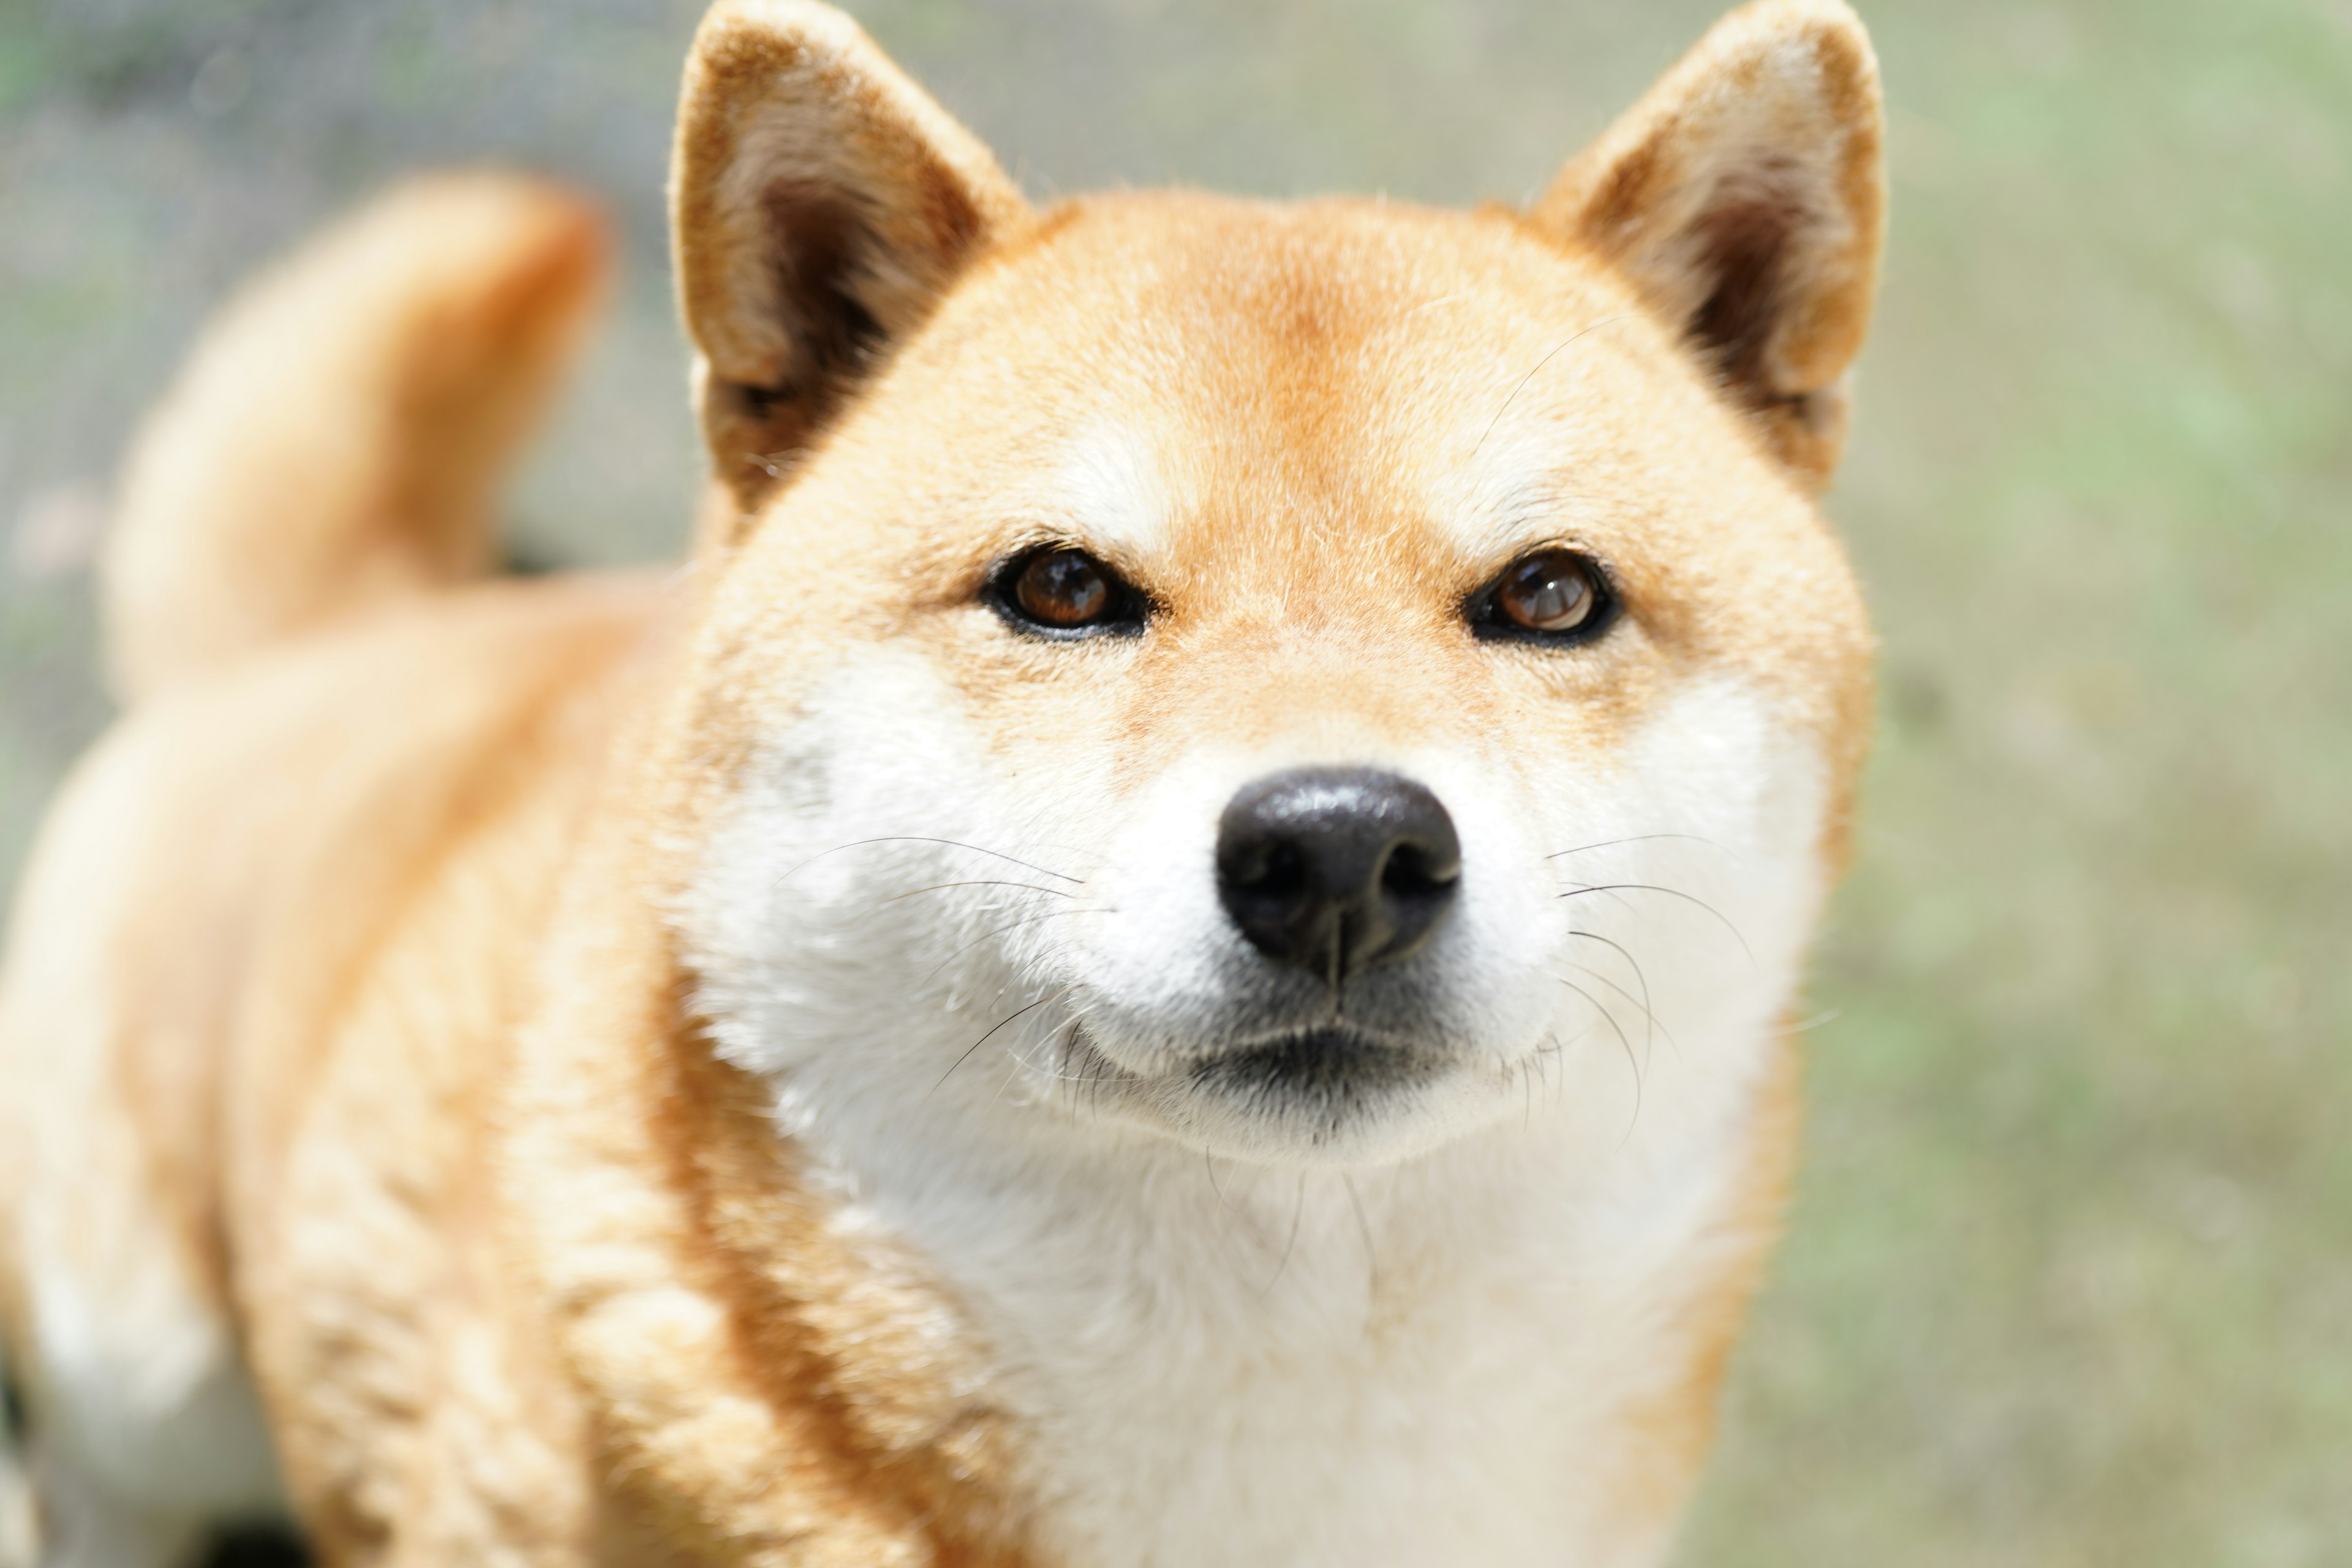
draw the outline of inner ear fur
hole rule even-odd
[[[1811,489],[1827,483],[1843,447],[1847,417],[1846,375],[1864,337],[1874,289],[1884,224],[1883,117],[1875,61],[1863,26],[1841,0],[1758,0],[1726,17],[1593,145],[1568,164],[1530,216],[1539,226],[1603,257],[1711,365],[1793,477]]]
[[[741,510],[751,509],[896,344],[919,326],[972,258],[1029,219],[1027,205],[987,150],[898,69],[848,17],[812,0],[719,0],[701,23],[687,66],[672,171],[673,227],[682,310],[697,352],[696,398],[717,474]]]

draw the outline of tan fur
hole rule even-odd
[[[710,1049],[672,918],[769,716],[802,711],[843,650],[884,630],[941,671],[1003,767],[1055,754],[1076,727],[1117,742],[1108,790],[1132,793],[1199,742],[1361,735],[1610,760],[1675,684],[1713,671],[1762,692],[1822,757],[1831,860],[1866,735],[1868,636],[1852,579],[1810,503],[1843,438],[1841,384],[1867,317],[1880,221],[1875,78],[1858,25],[1831,0],[1765,0],[1728,20],[1521,218],[1336,200],[1278,207],[1192,195],[1104,196],[1032,214],[993,161],[835,13],[794,0],[721,0],[688,65],[673,188],[681,294],[715,469],[696,575],[667,590],[634,577],[460,585],[486,564],[488,483],[547,389],[600,270],[595,223],[572,197],[489,176],[412,187],[305,251],[226,317],[135,457],[108,586],[121,685],[144,700],[68,786],[26,880],[0,1007],[0,1331],[35,1344],[27,1272],[66,1235],[94,1278],[122,1267],[129,1233],[170,1250],[192,1299],[231,1323],[258,1378],[297,1508],[331,1563],[1013,1564],[1042,1562],[1035,1485],[988,1335],[929,1258],[840,1217],[770,1121],[761,1086]],[[1153,636],[1074,660],[1006,635],[973,598],[992,562],[1073,526],[1034,486],[1040,458],[1105,404],[1165,464],[1175,523],[1120,566],[1162,604]],[[1742,1191],[1677,1278],[1673,1354],[1621,1418],[1617,1492],[1628,1539],[1662,1539],[1703,1458],[1721,1370],[1778,1213],[1796,1137],[1793,1047],[1748,1099]],[[1430,500],[1515,442],[1578,477],[1561,536],[1620,573],[1628,624],[1572,663],[1470,641],[1455,611],[1504,561],[1445,532]],[[1725,271],[1768,238],[1763,295],[1722,302]],[[1750,169],[1738,153],[1762,143],[1820,154]],[[37,1407],[51,1397],[38,1352],[19,1355]]]
[[[1678,1353],[1660,1366],[1658,1383],[1623,1411],[1623,1438],[1613,1457],[1612,1484],[1631,1513],[1666,1518],[1679,1511],[1715,1434],[1722,1381],[1772,1247],[1780,1233],[1798,1159],[1801,1120],[1801,1061],[1793,1033],[1784,1032],[1751,1111],[1738,1203],[1688,1259],[1689,1281],[1675,1327]]]
[[[505,175],[480,173],[419,179],[313,242],[229,306],[146,426],[124,477],[121,507],[109,539],[103,584],[117,689],[131,699],[276,639],[397,596],[481,575],[490,568],[489,489],[554,387],[604,276],[604,243],[598,214],[572,193]]]
[[[1817,485],[1826,482],[1843,446],[1847,416],[1843,376],[1863,342],[1883,237],[1884,190],[1877,68],[1865,38],[1841,0],[1759,0],[1730,16],[1557,179],[1534,212],[1538,222],[1568,233],[1619,266],[1664,319],[1687,323],[1740,401],[1754,408],[1780,458]],[[1723,263],[1757,245],[1759,226],[1780,223],[1793,230],[1753,291],[1724,289]]]
[[[866,368],[857,362],[869,352],[908,336],[954,275],[989,243],[1023,222],[1026,205],[987,152],[900,73],[845,16],[803,0],[721,0],[706,17],[688,64],[674,154],[673,203],[680,306],[701,351],[696,397],[724,480],[746,509],[765,491]],[[879,333],[870,343],[826,326],[810,263],[778,262],[797,251],[845,271],[842,284]]]

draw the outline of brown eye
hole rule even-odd
[[[1537,551],[1513,563],[1469,608],[1474,627],[1486,634],[1544,641],[1581,642],[1605,630],[1614,606],[1605,576],[1591,559],[1566,549]]]
[[[1047,547],[1013,559],[997,575],[994,595],[1001,613],[1026,629],[1062,637],[1105,631],[1140,629],[1141,598],[1102,563],[1082,551],[1065,547]]]

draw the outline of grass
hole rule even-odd
[[[2352,579],[2344,488],[2352,462],[2352,288],[2335,258],[2352,236],[2352,16],[2261,2],[2228,7],[2089,5],[1993,18],[1963,35],[1923,6],[1874,12],[1895,97],[1896,244],[1856,463],[1837,505],[1871,584],[1886,640],[1887,702],[1858,864],[1822,960],[1818,998],[1840,1016],[1814,1037],[1814,1124],[1799,1223],[1745,1358],[1726,1449],[1690,1546],[1694,1563],[1843,1563],[1899,1543],[1906,1563],[2321,1564],[2352,1540],[2352,1158],[2334,1132],[2352,1107],[2346,872],[2352,869],[2352,646],[2341,608]]]
[[[1854,870],[1819,960],[1807,1164],[1791,1236],[1739,1363],[1721,1447],[1682,1561],[1749,1568],[1866,1563],[2284,1568],[2340,1562],[2352,1535],[2352,8],[2339,0],[1862,1],[1887,72],[1895,192],[1891,260],[1848,472],[1831,503],[1868,581],[1885,643],[1882,724]],[[692,462],[660,272],[658,171],[689,5],[581,0],[557,20],[519,5],[205,4],[0,0],[0,529],[28,499],[103,479],[133,416],[226,281],[332,206],[412,162],[493,153],[569,173],[612,194],[632,240],[625,311],[517,503],[533,546],[609,559],[674,549]],[[868,25],[1040,190],[1173,179],[1278,194],[1339,186],[1443,201],[1522,197],[1702,28],[1711,5],[1381,0],[877,0]],[[70,574],[0,586],[0,869],[18,855],[40,795],[104,711],[89,677],[87,582]],[[191,89],[221,50],[239,51],[240,102]]]

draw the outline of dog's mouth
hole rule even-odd
[[[1349,1025],[1330,1025],[1294,1031],[1210,1057],[1191,1065],[1187,1076],[1196,1091],[1245,1098],[1287,1097],[1321,1100],[1381,1092],[1424,1082],[1441,1069],[1437,1052],[1384,1038]]]
[[[1454,1037],[1398,1034],[1340,1019],[1251,1033],[1213,1044],[1129,1058],[1081,1026],[1070,1028],[1059,1074],[1083,1112],[1138,1124],[1223,1156],[1315,1163],[1384,1163],[1433,1150],[1500,1104],[1495,1084],[1473,1067],[1486,1056]]]
[[[1359,1108],[1426,1084],[1444,1074],[1454,1063],[1454,1054],[1343,1022],[1271,1032],[1195,1056],[1151,1080],[1154,1099],[1220,1101],[1234,1108],[1280,1114],[1306,1108],[1329,1112]],[[1109,1068],[1110,1056],[1081,1027],[1072,1031],[1071,1059],[1080,1076],[1093,1077]],[[1124,1074],[1124,1081],[1140,1087],[1142,1080]]]

